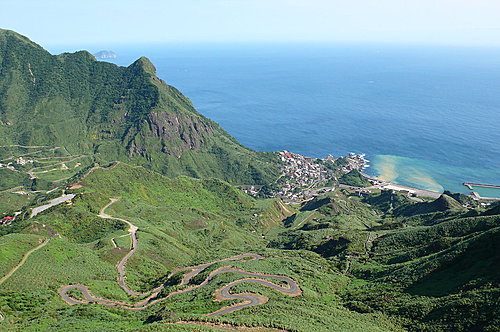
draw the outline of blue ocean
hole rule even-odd
[[[119,57],[109,61],[126,66],[142,55],[149,57],[156,67],[159,77],[182,91],[202,114],[218,122],[242,143],[254,149],[266,151],[288,150],[312,157],[339,156],[352,152],[365,154],[372,164],[365,173],[401,184],[437,191],[448,190],[459,192],[469,192],[462,182],[474,182],[500,185],[500,49],[426,46],[286,44],[170,44],[162,45],[87,45],[92,52],[111,48]],[[50,48],[53,53],[76,50],[69,47]],[[500,190],[488,190],[488,195],[500,197]]]

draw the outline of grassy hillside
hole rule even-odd
[[[494,207],[486,211],[468,211],[451,196],[443,195],[435,201],[416,203],[404,197],[387,191],[364,198],[360,201],[354,196],[343,197],[347,204],[337,207],[335,202],[343,196],[339,193],[316,198],[304,204],[302,212],[294,218],[302,220],[300,227],[292,222],[290,230],[278,233],[269,245],[276,248],[313,251],[328,259],[332,264],[349,276],[350,283],[341,296],[346,307],[361,313],[383,312],[399,318],[407,329],[415,331],[435,331],[446,330],[463,331],[478,330],[493,331],[500,327],[497,314],[500,274],[496,267],[500,262],[498,242],[500,216]],[[364,226],[357,221],[364,215]],[[338,219],[346,221],[339,224]],[[304,219],[300,214],[308,215]]]
[[[114,331],[216,331],[240,328],[249,331],[498,331],[500,324],[498,312],[500,293],[499,203],[486,208],[462,195],[446,192],[436,200],[421,201],[390,191],[377,191],[363,198],[345,185],[301,203],[287,204],[279,199],[256,200],[231,184],[268,183],[279,175],[274,155],[247,149],[213,122],[196,112],[187,98],[155,76],[155,67],[144,57],[126,68],[100,62],[85,51],[54,56],[21,35],[0,29],[0,140],[0,161],[5,167],[0,168],[0,216],[19,212],[12,226],[0,226],[0,320],[0,330],[54,331],[59,330]],[[232,283],[229,294],[244,293],[248,300],[262,303],[218,316],[206,316],[235,303],[239,300],[221,300],[221,290]],[[31,208],[45,204],[64,193],[76,195],[70,202],[63,202],[29,219]],[[340,181],[355,186],[369,185],[359,172],[349,172]],[[250,252],[253,259],[221,260]],[[87,287],[92,296],[87,304],[83,290],[69,286]],[[117,277],[123,264],[125,279]],[[176,269],[198,265],[186,271]],[[159,286],[158,293],[146,293]],[[341,158],[334,165],[348,162]]]
[[[371,186],[371,183],[364,177],[361,174],[358,170],[355,169],[343,175],[339,178],[339,183],[352,186],[361,187],[367,187]]]
[[[30,225],[21,232],[3,236],[2,243],[13,243],[8,246],[10,264],[4,270],[8,269],[40,238],[50,238],[46,246],[35,252],[0,288],[0,311],[7,316],[1,327],[23,329],[82,329],[91,327],[95,330],[166,330],[181,326],[187,331],[204,330],[197,325],[165,325],[169,322],[192,320],[250,326],[278,327],[294,331],[350,331],[366,327],[374,331],[399,330],[399,326],[382,313],[361,314],[344,308],[340,295],[350,279],[336,272],[336,268],[319,255],[305,251],[283,251],[266,247],[268,242],[260,233],[272,227],[281,227],[278,220],[291,212],[277,200],[256,201],[222,180],[181,177],[172,179],[140,167],[121,164],[113,168],[97,169],[81,181],[82,187],[71,191],[78,195],[71,205],[59,205],[30,220]],[[225,262],[216,264],[193,281],[198,283],[217,267],[230,265],[251,271],[290,276],[300,284],[303,295],[296,297],[288,297],[260,285],[246,283],[234,288],[234,292],[256,292],[269,297],[269,303],[226,315],[211,318],[203,316],[228,304],[213,301],[213,291],[238,278],[233,274],[223,274],[195,292],[179,295],[143,311],[133,312],[121,309],[87,305],[69,306],[61,300],[56,290],[64,284],[87,284],[94,295],[118,300],[133,301],[118,285],[115,265],[128,250],[130,243],[126,225],[119,221],[100,218],[96,216],[111,197],[120,199],[105,212],[111,215],[126,219],[138,226],[138,249],[126,264],[127,284],[136,291],[145,291],[161,284],[168,273],[177,267],[208,262],[240,253],[251,252],[263,255],[266,259],[252,262]]]

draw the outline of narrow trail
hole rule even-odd
[[[44,240],[41,244],[36,247],[31,249],[27,252],[24,255],[21,261],[3,277],[0,280],[0,286],[16,272],[27,260],[30,255],[34,252],[42,248],[46,245],[47,245],[50,240],[51,239],[44,239]],[[5,317],[2,313],[1,311],[0,313],[0,322],[4,321]]]
[[[0,148],[16,147],[27,148],[48,148],[51,146],[32,146],[16,145],[0,145]]]
[[[301,221],[298,225],[293,228],[295,229],[299,229],[299,227],[315,214],[313,211],[312,213]]]
[[[284,204],[283,201],[279,200],[279,204],[282,209],[283,210],[288,214],[292,215],[294,213],[288,209]]]
[[[25,253],[21,261],[3,277],[0,280],[0,286],[17,271],[26,261],[31,254],[36,251],[44,247],[44,246],[48,244],[49,240],[50,239],[45,239],[41,244]]]
[[[118,166],[118,165],[122,163],[120,161],[116,161],[114,164],[108,167],[96,166],[91,168],[81,177],[80,181],[86,178],[87,177],[96,170],[100,169],[107,170],[111,170]]]
[[[0,160],[3,161],[12,160],[19,157],[23,157],[29,155],[37,154],[43,152],[54,151],[62,148],[60,147],[55,147],[53,148],[44,150],[40,150],[17,155],[18,156],[11,156],[7,158]],[[43,148],[41,147],[30,147],[33,148]]]
[[[373,246],[373,242],[377,237],[377,235],[372,232],[369,232],[369,233],[366,240],[364,244],[365,250],[365,254],[368,255],[370,254],[372,246]]]
[[[137,248],[138,243],[136,233],[139,228],[126,219],[112,217],[104,212],[119,199],[112,198],[108,204],[102,208],[98,216],[102,218],[118,220],[130,225],[128,231],[131,237],[131,250],[117,263],[118,277],[118,282],[121,288],[128,294],[134,297],[146,297],[132,304],[124,301],[118,301],[95,297],[86,285],[65,285],[60,287],[58,291],[63,300],[70,305],[81,304],[94,304],[136,311],[143,310],[159,302],[177,295],[193,291],[208,284],[216,275],[224,273],[242,274],[246,278],[235,281],[223,287],[215,292],[216,299],[220,301],[232,299],[239,299],[244,301],[218,310],[206,316],[216,316],[233,312],[247,307],[267,303],[268,297],[252,293],[232,294],[228,291],[235,285],[246,282],[252,282],[267,286],[283,294],[290,296],[297,296],[301,294],[299,286],[292,278],[285,276],[252,272],[229,266],[223,266],[211,272],[202,283],[172,292],[163,297],[158,297],[161,291],[165,288],[168,281],[177,273],[188,271],[181,280],[180,285],[187,286],[191,280],[209,267],[217,263],[233,261],[243,261],[260,260],[265,258],[257,254],[247,253],[218,260],[208,263],[174,269],[166,278],[165,283],[150,291],[142,293],[135,292],[126,285],[125,263],[133,254]],[[81,292],[83,299],[74,297],[67,292],[77,290]],[[281,286],[266,280],[269,278],[275,279],[284,282],[286,286]]]
[[[265,329],[269,331],[282,332],[291,332],[287,330],[275,328],[263,327],[251,327],[238,325],[234,325],[226,323],[215,323],[211,322],[193,321],[185,321],[181,320],[173,323],[165,323],[168,324],[183,324],[188,325],[207,326],[216,328],[220,329],[224,331],[242,331],[257,332],[261,331]]]

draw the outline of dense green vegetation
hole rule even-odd
[[[165,324],[191,320],[249,326],[276,327],[293,331],[412,330],[493,330],[497,327],[499,247],[498,242],[500,216],[494,213],[496,206],[483,210],[464,211],[446,198],[446,208],[420,214],[419,206],[442,206],[442,198],[432,202],[417,203],[390,192],[382,192],[363,198],[343,189],[319,196],[297,208],[290,207],[277,200],[254,200],[222,180],[181,177],[172,179],[143,168],[122,164],[112,168],[97,169],[81,181],[82,187],[71,191],[77,195],[73,205],[59,205],[30,220],[21,231],[2,236],[0,252],[10,263],[2,265],[3,274],[17,264],[26,251],[40,243],[40,239],[51,238],[47,245],[34,253],[0,288],[0,309],[7,319],[2,323],[6,328],[39,329],[83,329],[91,325],[94,330],[177,330],[218,330],[213,326]],[[216,263],[193,280],[196,285],[219,266],[230,265],[251,271],[290,276],[300,284],[302,296],[291,298],[256,284],[241,284],[234,288],[233,292],[257,292],[270,298],[268,303],[218,317],[203,316],[228,304],[213,301],[214,291],[239,277],[233,274],[221,274],[207,285],[192,293],[181,294],[140,312],[89,305],[69,306],[60,299],[57,290],[62,284],[86,284],[96,296],[118,300],[133,301],[117,284],[115,264],[128,250],[130,240],[124,223],[95,216],[112,197],[120,199],[105,212],[129,220],[138,226],[139,248],[126,264],[127,282],[133,290],[143,292],[161,284],[168,273],[177,267],[203,263],[245,252],[258,253],[268,258],[260,261]],[[174,278],[165,290],[174,289],[179,280]],[[395,211],[413,212],[417,215],[402,215]]]
[[[436,200],[421,201],[393,191],[372,191],[368,196],[343,185],[302,203],[286,204],[279,199],[254,199],[231,184],[268,183],[278,175],[273,154],[252,151],[242,146],[214,123],[196,112],[187,98],[155,76],[155,68],[145,57],[126,68],[98,62],[87,51],[53,56],[21,35],[0,29],[0,138],[5,144],[0,150],[0,160],[16,170],[0,168],[0,216],[19,212],[12,226],[0,226],[0,296],[1,330],[53,331],[58,330],[114,331],[220,331],[232,326],[259,327],[258,331],[367,331],[497,331],[499,327],[500,202],[484,208],[464,195],[446,192]],[[235,273],[217,274],[209,283],[191,292],[178,294],[141,311],[87,304],[68,305],[57,292],[63,285],[86,285],[95,296],[131,304],[143,298],[130,297],[117,283],[117,264],[133,246],[125,219],[137,227],[138,246],[125,265],[127,285],[136,292],[145,292],[164,284],[161,295],[202,283],[215,269],[228,265],[255,272],[288,276],[298,283],[302,294],[293,298],[256,283],[240,283],[230,291],[256,293],[270,298],[267,303],[220,316],[205,316],[236,301],[215,301],[214,292],[242,276]],[[170,280],[166,278],[175,268],[207,263],[242,253],[262,254],[263,260],[219,262],[209,266],[186,285],[179,285],[186,272],[177,272]],[[30,207],[41,205],[63,193],[76,194],[71,204],[62,203],[30,219]],[[341,177],[340,182],[352,186],[369,186],[365,178],[355,170]],[[111,198],[118,199],[104,212],[121,220],[98,217]],[[345,166],[345,158],[326,163],[328,168]],[[28,164],[16,162],[18,156],[31,160]],[[81,293],[73,288],[70,295],[82,299]],[[18,187],[24,192],[13,193],[5,189]],[[266,189],[286,180],[283,176]]]
[[[371,183],[364,177],[361,174],[358,170],[355,169],[341,176],[339,180],[339,183],[352,186],[361,187],[367,187],[371,186]]]
[[[143,168],[122,164],[114,168],[96,170],[82,181],[83,187],[72,191],[77,194],[73,205],[60,205],[30,220],[32,225],[15,235],[20,239],[51,238],[49,244],[35,253],[0,289],[0,307],[6,316],[5,327],[49,329],[63,329],[69,326],[80,328],[88,324],[99,330],[116,329],[136,329],[142,327],[163,329],[164,321],[202,320],[240,325],[278,327],[300,331],[311,330],[326,331],[325,324],[343,331],[368,326],[374,331],[397,330],[397,326],[383,314],[359,314],[348,310],[341,305],[341,298],[331,291],[347,285],[348,278],[334,272],[335,268],[320,256],[305,252],[285,252],[265,247],[268,242],[259,235],[271,228],[281,227],[276,223],[288,213],[278,200],[256,201],[223,181],[215,179],[200,180],[184,177],[171,179]],[[95,295],[122,300],[131,300],[117,285],[115,263],[125,254],[129,242],[119,236],[125,235],[123,223],[95,217],[111,197],[120,197],[119,201],[110,207],[106,212],[129,220],[138,226],[139,250],[127,262],[127,282],[134,290],[145,291],[161,283],[164,277],[175,267],[202,263],[244,252],[254,252],[264,255],[268,259],[252,262],[232,262],[231,265],[258,272],[289,275],[300,283],[304,296],[289,298],[259,285],[242,285],[236,289],[256,291],[270,297],[268,304],[225,316],[210,318],[202,316],[226,304],[213,302],[213,292],[237,276],[230,274],[218,275],[215,280],[195,293],[184,294],[141,312],[128,312],[124,310],[81,305],[78,310],[62,302],[56,291],[61,285],[76,283],[87,284]],[[9,249],[21,256],[27,248],[21,246]],[[46,312],[57,312],[57,316],[47,319]],[[117,239],[118,248],[114,248],[111,238]],[[229,263],[218,263],[212,269]],[[304,321],[305,316],[312,317],[309,321]]]
[[[485,211],[464,209],[456,198],[461,199],[459,195],[450,193],[430,202],[415,203],[403,195],[385,191],[360,199],[356,196],[342,197],[347,203],[341,208],[334,203],[342,196],[334,194],[314,199],[305,204],[296,219],[300,219],[300,213],[309,216],[300,226],[280,233],[268,245],[277,248],[313,251],[328,259],[332,265],[350,276],[351,283],[341,294],[345,306],[360,313],[382,312],[400,318],[403,325],[408,329],[416,331],[426,330],[433,331],[447,330],[462,331],[478,330],[492,331],[498,329],[498,301],[500,274],[496,267],[500,264],[500,249],[498,243],[500,216],[496,205]],[[361,215],[365,223],[364,227],[357,220]],[[339,223],[343,218],[347,223]],[[372,211],[371,219],[368,211]]]

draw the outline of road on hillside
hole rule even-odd
[[[250,272],[233,268],[227,268],[219,273],[228,272],[237,273],[246,276],[253,277],[255,278],[248,278],[237,280],[227,285],[216,291],[216,295],[219,300],[242,300],[244,301],[231,306],[225,307],[207,315],[208,316],[218,316],[236,311],[248,307],[266,303],[269,299],[262,295],[248,293],[234,294],[230,293],[230,289],[239,284],[247,282],[257,283],[271,288],[283,294],[290,296],[297,296],[301,294],[298,284],[292,279],[290,277],[277,275],[272,275]],[[259,279],[262,278],[273,278],[285,282],[287,286],[280,286],[267,280]]]
[[[219,301],[231,299],[239,299],[244,301],[228,307],[222,308],[215,312],[208,314],[208,316],[216,316],[240,310],[247,307],[266,303],[269,299],[264,296],[250,293],[240,294],[232,294],[228,291],[235,285],[246,282],[252,282],[267,286],[283,294],[290,296],[297,296],[301,294],[299,286],[292,278],[285,276],[252,272],[228,266],[223,266],[211,272],[202,283],[172,292],[163,297],[157,297],[170,279],[178,273],[188,271],[183,277],[180,284],[186,286],[195,277],[209,267],[217,263],[233,261],[241,261],[260,260],[265,258],[257,254],[248,253],[237,255],[207,263],[175,269],[168,275],[164,284],[148,292],[140,293],[131,290],[126,284],[125,264],[135,251],[138,245],[136,233],[139,228],[126,219],[112,217],[104,212],[119,199],[110,199],[109,203],[102,208],[98,216],[102,218],[118,220],[130,225],[128,230],[132,241],[131,250],[117,263],[118,277],[118,282],[122,289],[130,295],[145,298],[133,304],[97,297],[92,294],[86,285],[69,285],[61,286],[58,291],[63,300],[70,305],[81,304],[95,304],[137,311],[145,309],[161,301],[179,294],[193,291],[204,286],[217,275],[223,273],[232,273],[253,278],[244,278],[231,283],[218,290],[215,295]],[[76,298],[68,293],[73,290],[78,290],[83,298]],[[270,278],[286,283],[284,287],[266,280]]]
[[[131,241],[131,248],[129,252],[119,261],[117,265],[117,269],[119,274],[118,278],[118,282],[122,289],[130,295],[136,297],[142,295],[132,290],[126,285],[125,280],[126,276],[125,269],[125,265],[129,258],[133,255],[137,248],[138,241],[136,235],[137,231],[139,228],[127,220],[120,218],[113,217],[105,213],[106,209],[113,204],[119,200],[112,197],[108,204],[102,208],[98,216],[99,218],[118,220],[123,222],[129,225],[128,233],[130,233]]]

